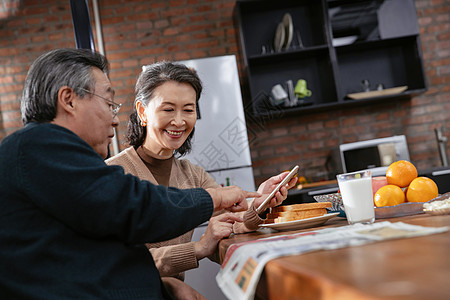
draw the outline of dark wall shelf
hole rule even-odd
[[[413,0],[318,0],[314,1],[302,0],[258,0],[242,1],[238,0],[236,4],[237,17],[239,22],[241,44],[252,101],[252,111],[255,117],[269,115],[275,112],[285,114],[294,114],[334,108],[342,106],[367,104],[395,99],[404,100],[427,90],[416,15]],[[298,99],[297,105],[289,107],[282,105],[274,106],[270,100],[272,87],[280,83],[287,90],[286,82],[291,80],[294,86],[300,78],[306,80],[308,89],[312,92],[311,96]],[[399,94],[386,95],[355,100],[349,98],[348,94],[363,92],[362,80],[368,80],[371,92],[380,84],[386,89],[403,86],[407,86],[407,90]],[[286,37],[292,31],[292,42],[277,52],[274,42],[278,27],[287,13],[292,17],[293,31],[286,24],[284,32]],[[406,24],[400,30],[398,24]]]

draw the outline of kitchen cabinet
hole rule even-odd
[[[368,105],[385,101],[398,101],[422,93],[427,89],[422,57],[417,17],[413,0],[259,0],[241,1],[237,0],[236,5],[236,14],[239,25],[240,43],[248,80],[253,115],[257,117],[297,114],[315,110],[330,110],[337,107],[357,105]],[[288,93],[287,82],[291,80],[294,87],[299,79],[306,80],[308,89],[312,94],[303,98],[298,98],[296,105],[288,106],[270,100],[272,87],[280,83]],[[287,22],[286,14],[290,16],[291,22]],[[278,26],[285,30],[277,30]]]

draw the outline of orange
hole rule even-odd
[[[417,169],[411,162],[404,160],[400,160],[391,164],[387,169],[386,176],[388,184],[392,185],[396,185],[403,188],[408,186],[418,175]]]
[[[374,196],[374,202],[375,206],[379,207],[384,206],[392,206],[406,202],[405,201],[405,195],[402,189],[399,187],[395,185],[386,185],[378,189]]]
[[[302,176],[301,176],[299,177],[298,178],[298,183],[296,184],[303,184],[307,183],[307,181],[306,177]]]
[[[408,202],[426,202],[438,196],[438,188],[436,184],[432,179],[425,177],[418,177],[412,181],[409,186],[406,192],[406,197]]]

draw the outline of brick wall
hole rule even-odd
[[[254,173],[257,185],[266,178],[297,163],[302,165],[302,174],[315,179],[323,179],[335,173],[340,164],[336,157],[338,145],[342,143],[401,134],[406,134],[412,162],[420,169],[441,165],[433,129],[444,125],[444,134],[450,138],[450,0],[416,0],[427,81],[429,91],[410,100],[378,105],[305,114],[260,122],[248,122]],[[106,54],[111,63],[111,80],[119,98],[125,104],[119,115],[121,122],[118,132],[122,150],[126,147],[123,141],[127,118],[132,108],[134,83],[142,65],[163,59],[176,60],[231,54],[237,55],[239,65],[242,66],[234,18],[234,0],[174,0],[170,1],[114,0],[99,0],[101,22]],[[19,100],[25,76],[31,62],[41,54],[51,49],[63,47],[75,47],[73,30],[68,0],[23,0],[20,8],[5,16],[0,6],[0,93],[0,139],[21,127],[20,108]],[[244,98],[248,102],[245,73],[240,67],[241,80]],[[95,18],[91,7],[91,19]]]

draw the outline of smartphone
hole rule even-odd
[[[257,213],[259,214],[265,210],[268,202],[273,198],[275,194],[279,189],[290,181],[295,174],[297,174],[299,167],[297,164],[290,172],[277,186],[267,197],[256,210]]]

